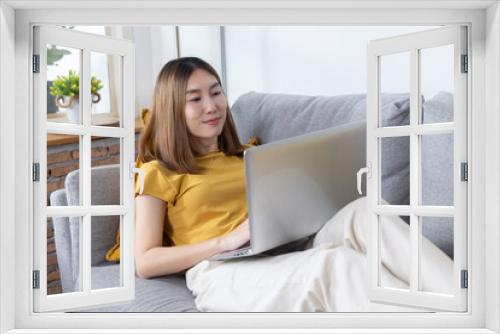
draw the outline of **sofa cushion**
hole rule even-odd
[[[453,193],[453,161],[454,139],[452,134],[422,136],[422,205],[454,206]],[[422,233],[435,244],[453,258],[453,219],[450,217],[424,217],[424,224],[422,228]],[[440,92],[423,104],[423,119],[424,123],[453,122],[453,94],[446,92]]]
[[[83,312],[198,312],[194,303],[194,298],[186,286],[184,275],[169,275],[153,278],[155,279],[143,279],[136,277],[135,282],[135,297],[132,302],[94,308],[84,310]],[[99,289],[118,286],[119,279],[120,275],[119,270],[119,265],[113,264],[103,264],[99,266],[92,267],[92,289]]]

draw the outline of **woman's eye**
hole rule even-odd
[[[193,102],[196,102],[201,100],[201,98],[197,97],[199,98],[194,98],[189,101]]]
[[[219,91],[215,92],[214,91],[213,95],[218,95],[222,93]]]

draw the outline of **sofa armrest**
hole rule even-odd
[[[106,165],[91,168],[91,205],[120,205],[120,165]],[[106,264],[105,256],[107,251],[115,244],[120,218],[119,216],[93,216],[91,224],[91,266]],[[71,238],[71,252],[73,275],[75,284],[78,284],[79,271],[80,229],[80,217],[70,217],[69,222]],[[69,173],[65,180],[66,193],[68,205],[80,205],[80,183],[79,170],[76,170]]]

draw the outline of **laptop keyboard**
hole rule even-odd
[[[247,255],[251,252],[251,248],[249,247],[245,247],[247,248],[242,248],[217,254],[209,258],[209,260],[216,260],[229,259],[233,258],[235,259],[241,256]]]
[[[225,256],[239,256],[248,254],[250,250],[250,247],[244,247],[246,248],[241,248],[234,250],[221,253],[220,254],[220,255]]]

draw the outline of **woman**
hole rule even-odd
[[[251,145],[243,145],[239,142],[229,108],[218,75],[210,65],[198,58],[189,57],[172,60],[164,66],[157,78],[151,115],[139,143],[138,165],[144,176],[143,192],[138,181],[135,189],[136,235],[135,257],[137,276],[144,278],[186,272],[187,285],[194,295],[197,308],[202,311],[249,311],[272,312],[295,311],[309,312],[318,311],[393,311],[401,308],[370,303],[366,289],[366,245],[369,216],[364,199],[355,201],[345,207],[317,233],[310,248],[300,252],[292,252],[283,255],[227,261],[203,261],[215,254],[236,249],[250,240],[249,236],[242,152]],[[400,218],[383,217],[389,222],[391,239],[400,241],[386,243],[390,250],[387,254],[407,254],[383,259],[382,280],[393,286],[406,288],[408,280],[408,257],[408,226]],[[108,255],[108,260],[120,252],[117,245]]]
[[[136,196],[136,239],[135,258],[138,277],[146,278],[182,272],[209,257],[218,253],[235,249],[247,242],[249,237],[242,154],[246,146],[240,144],[226,98],[222,90],[220,78],[210,65],[199,58],[190,57],[176,59],[166,64],[158,75],[150,118],[140,139],[138,157],[144,176],[144,192]],[[167,241],[167,248],[163,240],[163,235]]]

